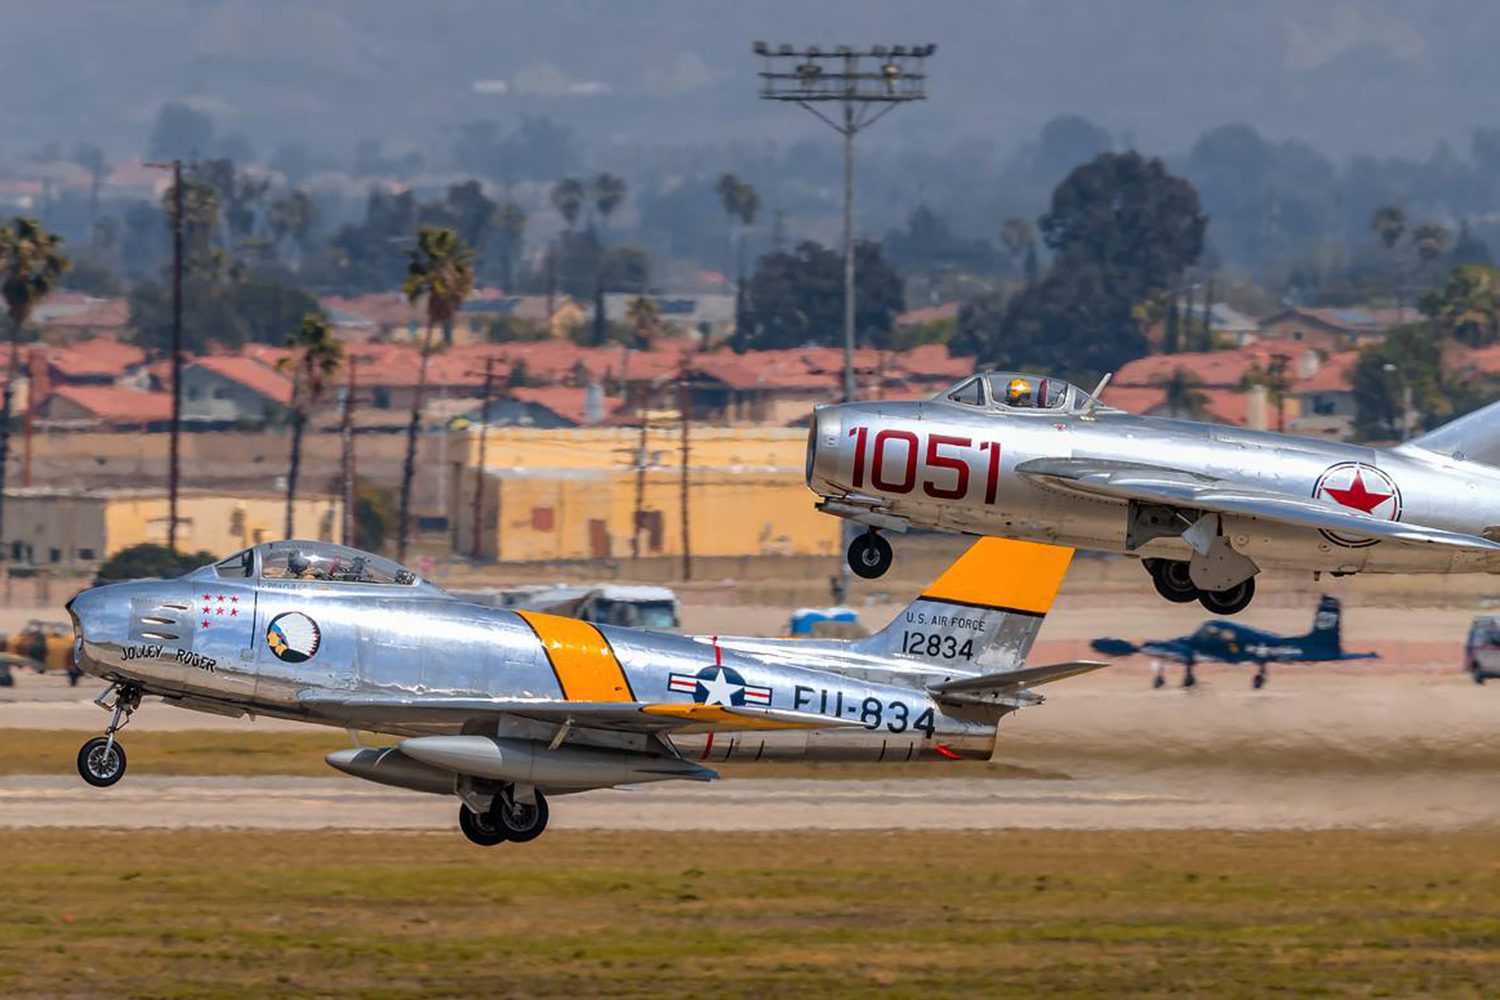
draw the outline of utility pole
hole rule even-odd
[[[356,360],[352,353],[346,354],[346,384],[343,390],[342,410],[340,427],[341,447],[341,472],[343,509],[342,540],[345,545],[355,547],[354,491],[355,485],[355,456],[353,434],[353,411],[356,388]]]
[[[644,399],[639,408],[639,438],[636,452],[635,471],[635,496],[632,523],[631,554],[633,561],[640,558],[640,537],[643,526],[646,477],[648,458],[648,415]]]
[[[689,366],[687,355],[684,355],[678,386],[681,432],[681,452],[680,493],[683,575],[684,581],[692,579],[692,565],[689,500],[690,436],[690,415]]]
[[[494,357],[486,357],[478,449],[473,499],[471,556],[476,563],[482,558],[483,520],[483,490],[485,481],[486,453],[489,410],[493,391],[494,371]]]
[[[184,194],[182,180],[182,160],[178,158],[166,163],[149,163],[145,166],[163,169],[171,169],[173,177],[171,232],[173,244],[171,375],[172,393],[169,445],[168,490],[169,505],[167,535],[167,548],[175,554],[177,541],[180,450],[182,343],[182,288],[184,241]]]
[[[854,137],[902,103],[926,99],[925,60],[935,52],[936,45],[894,46],[875,45],[863,50],[841,45],[826,53],[813,45],[798,49],[784,43],[773,49],[763,41],[755,41],[752,51],[763,59],[760,98],[798,104],[838,132],[843,139],[844,167],[843,241],[844,265],[843,365],[842,393],[844,402],[855,401],[856,282],[854,216]],[[846,601],[852,576],[846,560],[841,559],[833,586],[835,603]],[[841,530],[844,549],[852,542],[853,523],[843,520]],[[839,111],[825,114],[822,104],[838,104]]]

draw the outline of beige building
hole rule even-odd
[[[166,543],[169,505],[165,491],[153,489],[66,490],[34,487],[6,489],[3,514],[6,544],[11,565],[89,569],[123,549],[143,542]],[[266,493],[229,495],[185,490],[179,496],[178,549],[190,552],[202,550],[225,556],[250,545],[282,538],[285,513],[284,497]],[[296,500],[294,519],[296,537],[334,540],[341,523],[342,505],[339,499],[309,495]]]
[[[648,432],[643,450],[639,427],[546,430],[489,428],[483,473],[478,472],[479,430],[456,432],[450,446],[452,486],[449,512],[459,554],[473,552],[476,477],[480,488],[480,553],[484,559],[507,561],[598,559],[680,555],[683,550],[683,501],[680,427],[665,421]],[[839,521],[814,510],[815,498],[802,482],[807,432],[793,428],[696,428],[689,439],[687,534],[694,556],[748,556],[772,554],[831,555],[839,551]],[[644,452],[644,470],[637,459]]]

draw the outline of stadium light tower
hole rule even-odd
[[[793,103],[805,108],[842,135],[844,152],[844,199],[843,222],[844,273],[844,401],[853,401],[855,394],[853,359],[855,340],[855,270],[853,216],[853,175],[854,137],[901,103],[926,99],[925,61],[936,51],[934,44],[874,46],[864,49],[841,46],[825,51],[813,46],[798,48],[785,43],[773,48],[759,40],[753,44],[753,52],[762,58],[760,98]]]

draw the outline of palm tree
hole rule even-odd
[[[1001,242],[1013,264],[1017,265],[1022,272],[1028,284],[1035,280],[1038,265],[1035,246],[1036,236],[1035,226],[1030,222],[1020,217],[1010,217],[1003,222],[1000,236]]]
[[[299,269],[303,250],[316,219],[316,207],[306,192],[301,189],[296,189],[273,202],[269,208],[268,221],[275,244],[279,246],[283,242],[289,240],[298,251],[297,258],[293,265],[293,270]]]
[[[653,340],[660,330],[660,308],[656,301],[645,296],[637,296],[628,302],[626,313],[627,321],[635,333],[635,348],[642,350],[649,350]]]
[[[527,220],[526,214],[519,204],[512,200],[507,200],[496,211],[491,224],[500,234],[500,258],[502,288],[509,294],[512,290],[516,260],[520,257]]]
[[[1449,249],[1451,237],[1446,227],[1433,223],[1427,223],[1414,227],[1411,236],[1411,240],[1423,262],[1429,262],[1445,253]]]
[[[1398,322],[1402,319],[1403,302],[1402,287],[1401,260],[1397,247],[1407,227],[1406,217],[1402,209],[1394,205],[1386,205],[1377,208],[1373,214],[1371,223],[1372,229],[1388,252],[1392,254],[1393,276],[1393,294],[1397,304]]]
[[[624,180],[608,172],[602,172],[590,183],[590,195],[606,230],[611,213],[625,200],[628,186]]]
[[[71,268],[71,262],[62,252],[62,238],[45,230],[37,220],[26,217],[16,217],[0,229],[0,287],[11,322],[9,362],[0,410],[0,505],[2,505],[10,436],[14,386],[19,372],[19,346],[22,328],[36,306],[57,287],[63,274]],[[3,506],[0,507],[0,538],[3,538]]]
[[[416,452],[427,379],[428,362],[432,352],[434,331],[437,326],[449,324],[474,286],[473,251],[454,230],[446,227],[424,226],[419,231],[416,250],[411,251],[408,273],[403,285],[403,292],[412,304],[425,298],[427,322],[421,347],[418,380],[412,403],[400,494],[397,559],[404,562],[409,532],[411,489],[415,473]]]
[[[88,171],[90,178],[89,209],[90,231],[90,248],[96,251],[99,249],[98,227],[99,223],[99,196],[104,180],[109,176],[110,166],[103,152],[98,147],[85,143],[79,143],[74,150],[73,162]]]
[[[1424,294],[1421,301],[1422,309],[1444,333],[1469,346],[1484,346],[1495,342],[1500,335],[1500,271],[1491,265],[1472,264],[1455,267],[1443,287]]]
[[[555,183],[550,192],[550,198],[553,205],[562,216],[567,229],[571,231],[583,206],[585,199],[585,192],[582,183],[574,178],[563,178]]]
[[[1168,415],[1175,418],[1182,417],[1196,419],[1202,415],[1207,403],[1207,397],[1197,389],[1201,384],[1198,379],[1185,369],[1178,367],[1170,375],[1156,384],[1164,390],[1164,403],[1168,411]]]
[[[338,369],[342,353],[342,343],[334,336],[327,316],[320,310],[305,314],[298,329],[287,338],[287,346],[293,349],[293,353],[281,361],[277,367],[292,374],[293,384],[291,407],[291,443],[287,476],[284,538],[294,538],[294,507],[301,460],[301,447],[308,414],[323,397],[329,377]]]

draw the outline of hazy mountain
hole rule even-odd
[[[116,157],[144,151],[153,118],[164,101],[183,101],[212,115],[218,134],[242,134],[261,156],[296,138],[346,159],[358,139],[378,136],[392,149],[423,144],[444,158],[456,125],[490,117],[509,130],[521,113],[545,113],[574,129],[586,145],[672,145],[804,137],[821,128],[800,110],[757,102],[751,41],[938,43],[931,69],[933,101],[894,115],[870,137],[885,146],[944,147],[971,136],[1011,151],[1056,113],[1078,113],[1148,150],[1185,150],[1205,128],[1246,121],[1272,138],[1301,137],[1328,153],[1424,154],[1443,136],[1465,151],[1473,127],[1500,122],[1500,62],[1493,58],[1500,6],[1476,0],[1418,6],[1372,1],[1318,4],[1281,0],[1235,4],[1158,0],[1111,3],[1057,0],[915,4],[905,0],[846,2],[690,0],[387,3],[368,0],[209,0],[154,4],[56,0],[9,9],[0,48],[0,80],[8,116],[0,156],[19,159],[48,143],[89,139]]]

